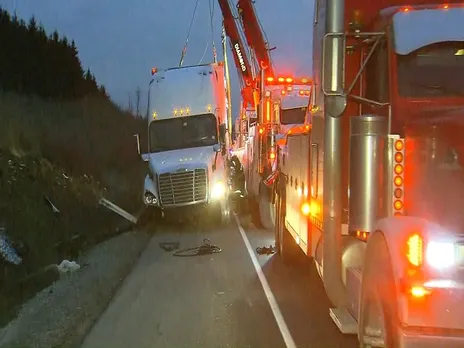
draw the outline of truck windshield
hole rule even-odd
[[[464,42],[442,42],[429,45],[421,48],[406,55],[397,54],[398,66],[398,84],[399,94],[404,97],[420,98],[441,97],[460,97],[464,96],[464,85],[459,77],[464,75]]]
[[[280,117],[280,122],[282,125],[295,124],[303,124],[305,121],[306,107],[296,107],[298,108],[282,109]]]
[[[217,124],[216,117],[212,114],[203,114],[199,115],[173,118],[164,120],[154,121],[150,123],[149,131],[150,149],[150,153],[203,146],[210,146],[218,143],[217,132]]]

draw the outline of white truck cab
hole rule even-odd
[[[229,217],[228,196],[226,136],[227,132],[227,103],[223,63],[174,68],[155,72],[150,83],[148,114],[148,153],[140,155],[148,164],[148,172],[145,178],[143,200],[146,207],[154,209],[161,216],[172,213],[177,217],[206,209],[222,222],[228,221]]]

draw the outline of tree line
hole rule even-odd
[[[83,70],[78,54],[78,50],[74,41],[69,41],[65,36],[61,37],[56,30],[48,36],[42,25],[38,23],[33,16],[28,23],[0,7],[0,91],[9,92],[15,92],[25,95],[36,95],[44,99],[55,100],[70,100],[85,97],[102,97],[109,99],[104,86],[97,84],[95,77],[89,69]]]

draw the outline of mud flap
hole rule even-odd
[[[259,213],[262,227],[266,228],[265,229],[273,231],[275,222],[273,216],[274,211],[273,198],[273,181],[266,180],[261,182],[260,187],[259,199],[258,203],[259,207]]]

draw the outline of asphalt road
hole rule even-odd
[[[178,348],[240,347],[261,348],[267,347],[286,348],[305,347],[318,348],[357,347],[355,336],[342,336],[328,315],[328,302],[321,283],[315,271],[303,257],[294,267],[290,268],[282,264],[277,256],[256,255],[256,247],[273,245],[273,237],[270,233],[250,227],[239,228],[234,221],[228,228],[216,229],[192,225],[183,227],[165,226],[155,233],[141,259],[83,343],[82,348],[120,347],[155,348],[161,347]],[[160,247],[159,242],[178,241],[181,248],[194,247],[202,244],[205,237],[223,249],[221,253],[186,258],[174,256]]]

